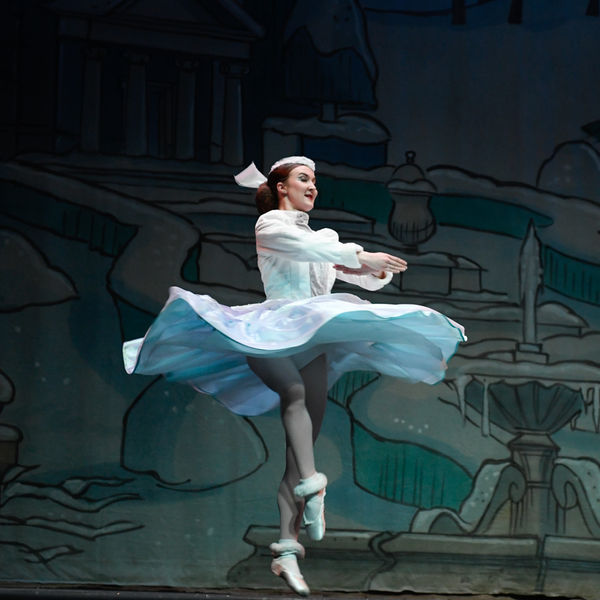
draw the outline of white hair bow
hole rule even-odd
[[[244,187],[257,188],[263,183],[267,181],[267,178],[256,168],[254,161],[251,164],[238,174],[234,176],[234,178],[237,184]]]

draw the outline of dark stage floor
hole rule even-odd
[[[300,597],[292,593],[269,590],[211,590],[195,591],[144,589],[123,589],[119,588],[101,589],[30,587],[0,587],[0,599],[21,600],[38,599],[53,600],[216,600],[296,600]],[[331,600],[400,600],[547,600],[544,596],[447,595],[402,593],[394,594],[329,592],[325,593],[316,592],[308,598]],[[550,600],[574,600],[576,599],[554,597]]]

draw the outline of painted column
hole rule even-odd
[[[524,242],[521,248],[519,267],[519,277],[520,297],[523,313],[522,321],[523,333],[523,342],[518,345],[518,352],[536,353],[540,355],[534,362],[547,362],[547,355],[541,355],[542,345],[538,343],[537,334],[537,298],[543,282],[543,270],[541,258],[541,245],[536,233],[534,222],[530,221]],[[518,359],[524,359],[524,357],[517,354]]]
[[[547,432],[533,431],[524,431],[508,443],[513,462],[520,467],[524,475],[526,483],[526,489],[523,498],[518,502],[512,504],[510,530],[511,535],[534,535],[543,540],[546,535],[553,535],[557,534],[556,511],[557,507],[555,498],[552,492],[552,475],[559,448],[552,440]]]
[[[90,47],[85,49],[85,62],[83,78],[83,97],[81,121],[81,132],[80,143],[82,152],[98,152],[99,148],[100,118],[101,96],[101,81],[102,59],[106,52],[103,48]]]
[[[195,124],[196,102],[196,88],[198,61],[190,60],[185,60],[177,61],[177,65],[179,69],[178,76],[177,101],[176,142],[176,158],[185,160],[194,158],[195,152]]]
[[[215,59],[212,64],[212,88],[211,92],[212,96],[211,118],[210,151],[209,157],[211,163],[219,163],[223,161],[223,132],[224,110],[225,84],[224,76],[221,70],[221,62]]]
[[[148,61],[148,56],[134,53],[128,53],[129,69],[126,99],[126,154],[133,156],[146,155],[148,150],[147,127],[146,82],[146,65]]]
[[[240,63],[224,63],[220,69],[225,76],[224,116],[223,133],[223,160],[226,164],[235,166],[242,165],[244,160],[243,151],[242,108],[242,88],[241,79],[248,71],[248,67]]]

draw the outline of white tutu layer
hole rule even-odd
[[[330,386],[346,371],[369,370],[417,382],[436,383],[443,378],[447,362],[460,342],[466,340],[463,327],[437,311],[419,305],[372,304],[350,294],[330,294],[291,302],[286,300],[268,300],[262,303],[230,307],[221,305],[209,296],[198,295],[173,286],[166,305],[143,338],[126,342],[123,347],[126,372],[151,375],[164,374],[169,380],[186,382],[201,391],[212,395],[234,412],[243,415],[258,415],[275,407],[280,399],[247,367],[246,356],[293,356],[299,368],[323,352],[327,354]]]

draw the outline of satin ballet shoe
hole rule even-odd
[[[294,592],[301,596],[309,596],[310,590],[303,577],[299,569],[297,558],[294,554],[273,558],[271,565],[271,571],[276,575],[281,577]]]
[[[297,560],[297,556],[304,557],[304,547],[294,540],[283,539],[269,546],[274,557],[271,563],[271,571],[276,575],[282,578],[292,590],[301,596],[309,596],[310,590],[303,577],[299,569]]]
[[[301,479],[299,484],[294,489],[294,493],[299,497],[304,498],[305,502],[303,514],[303,521],[308,537],[314,541],[318,541],[323,538],[326,528],[324,509],[324,501],[326,493],[325,488],[327,484],[327,477],[322,473],[317,472],[310,477],[305,479]]]
[[[324,499],[326,494],[325,489],[305,498],[305,505],[303,515],[303,524],[309,538],[314,541],[319,541],[323,539],[326,528],[326,524],[324,510]]]

